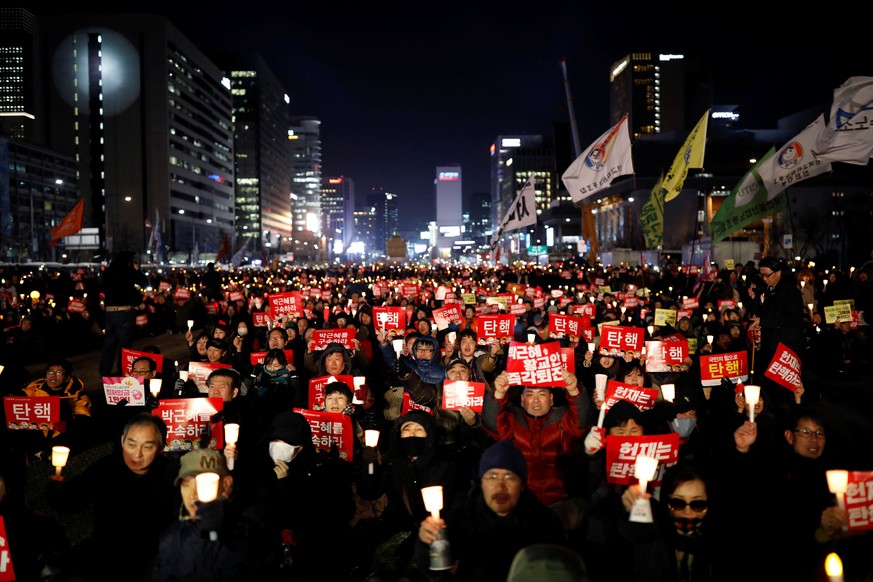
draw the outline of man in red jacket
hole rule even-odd
[[[584,437],[591,411],[591,399],[574,374],[564,370],[563,379],[566,385],[567,406],[554,406],[554,391],[560,388],[523,387],[520,406],[511,403],[506,396],[509,389],[508,375],[505,371],[495,378],[494,391],[486,394],[483,406],[482,425],[495,439],[512,441],[525,457],[528,470],[528,487],[538,500],[553,509],[560,517],[566,531],[576,529],[582,522],[583,500],[572,497],[568,491],[566,475],[562,469],[569,465],[578,440]]]

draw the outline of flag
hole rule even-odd
[[[665,202],[671,201],[680,194],[690,168],[703,168],[708,119],[710,110],[708,109],[689,134],[674,160],[663,181],[664,197]]]
[[[826,128],[822,133],[814,150],[815,155],[821,160],[842,162],[859,165],[866,165],[873,154],[873,77],[864,77],[859,76],[850,78],[835,90],[828,123]]]
[[[646,242],[646,247],[650,249],[655,249],[660,248],[663,244],[663,223],[664,191],[662,187],[663,173],[653,188],[648,202],[642,208],[640,214],[640,220]]]
[[[198,265],[200,258],[199,241],[195,240],[195,244],[192,253],[192,265]]]
[[[535,225],[537,220],[536,215],[536,210],[534,180],[534,176],[532,174],[515,199],[501,223],[500,227],[492,240],[492,244],[496,242],[506,232],[530,226]]]
[[[52,238],[49,245],[54,246],[58,240],[66,236],[69,236],[77,233],[82,229],[83,223],[84,197],[78,201],[57,226],[51,229]]]
[[[764,217],[772,215],[787,207],[787,199],[784,190],[772,198],[769,197],[757,171],[759,167],[767,162],[775,153],[775,148],[771,148],[762,159],[758,161],[740,181],[725,199],[715,216],[711,219],[710,228],[711,244],[715,244],[726,238],[736,231]]]
[[[248,251],[252,242],[253,238],[247,238],[245,242],[242,246],[233,256],[231,260],[231,265],[235,268],[239,267],[242,261],[244,256]]]
[[[626,114],[618,123],[603,134],[588,147],[588,151],[577,158],[562,175],[562,180],[574,202],[578,202],[609,186],[613,179],[622,175],[633,174],[634,170],[631,155],[631,146],[627,121],[628,117]]]
[[[692,290],[692,294],[698,295],[698,288],[702,292],[704,283],[715,280],[718,271],[712,266],[710,251],[707,249],[704,262],[699,272],[694,286]]]
[[[231,244],[229,238],[227,234],[225,234],[216,256],[216,263],[227,257],[231,255]]]
[[[760,165],[757,170],[763,184],[768,193],[768,200],[773,198],[789,186],[832,170],[830,162],[819,160],[813,152],[814,147],[825,128],[824,116],[820,115],[816,120],[811,123],[800,133],[784,145],[765,163]]]

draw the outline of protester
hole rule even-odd
[[[134,252],[122,251],[115,256],[103,274],[103,286],[105,318],[105,330],[103,347],[99,370],[102,376],[120,376],[118,372],[121,359],[121,350],[132,346],[135,329],[135,317],[138,310],[144,309],[143,294],[148,284],[148,279],[140,270]]]

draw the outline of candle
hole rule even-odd
[[[836,495],[838,504],[841,510],[846,511],[845,500],[845,496],[848,486],[848,482],[849,472],[845,470],[828,470],[826,473],[829,491]],[[843,526],[842,530],[848,530],[847,526]]]
[[[380,434],[378,430],[369,429],[364,431],[365,442],[365,446],[370,447],[377,447]],[[368,464],[368,474],[374,474],[374,465],[372,462]]]
[[[535,342],[535,334],[533,333],[528,333],[527,336],[528,343],[532,343],[531,344]]]
[[[421,490],[425,507],[427,511],[429,511],[435,520],[439,520],[439,512],[443,507],[443,490],[442,486],[429,486],[431,487],[426,487]]]
[[[152,396],[156,399],[161,389],[162,383],[162,379],[152,378],[154,379],[149,379],[149,390]]]
[[[828,582],[844,582],[843,572],[843,568],[841,560],[837,554],[832,552],[827,555],[825,562],[825,570],[828,577]]]
[[[652,325],[648,325],[646,329],[647,329],[649,336],[652,336],[654,331],[654,326]]]
[[[179,376],[182,381],[183,379],[183,382],[188,380],[189,372],[186,370],[181,370],[183,371],[179,371]]]
[[[754,423],[754,417],[755,407],[758,402],[760,395],[760,386],[752,385],[745,385],[744,390],[744,394],[746,402],[749,407],[749,420]]]
[[[218,474],[209,472],[198,474],[195,478],[197,496],[199,501],[206,503],[214,501],[218,496],[218,486],[220,478]],[[209,531],[209,537],[211,541],[216,541],[218,536],[216,531]]]
[[[191,331],[193,327],[194,323],[194,320],[187,320],[187,322],[188,330]]]
[[[662,396],[665,401],[673,402],[675,398],[675,384],[661,384],[661,390]]]
[[[396,355],[399,358],[402,353],[403,349],[404,341],[402,338],[392,340],[392,345]]]
[[[234,445],[237,443],[239,434],[239,424],[233,423],[225,424],[224,433],[225,440],[228,445]],[[234,468],[234,458],[227,458],[228,469],[232,471]]]
[[[595,353],[596,348],[596,344],[593,342],[588,342],[588,349],[592,354]]]
[[[66,464],[69,456],[70,450],[68,447],[62,446],[52,446],[51,464],[56,468],[56,476],[60,477],[62,469]]]
[[[707,343],[711,345],[712,344],[714,339],[714,335],[710,334],[706,335]]]

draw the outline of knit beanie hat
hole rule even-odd
[[[512,442],[508,440],[501,440],[484,451],[480,459],[479,468],[479,477],[482,478],[486,472],[492,469],[503,469],[513,472],[526,482],[527,478],[527,465],[524,456]]]

